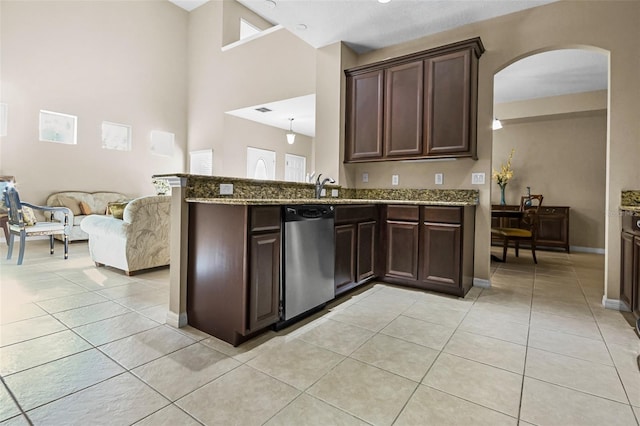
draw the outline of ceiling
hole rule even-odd
[[[479,21],[550,3],[555,0],[393,0],[383,5],[376,0],[236,0],[274,25],[281,25],[316,49],[341,40],[359,53],[382,48]],[[579,49],[566,49],[538,54],[522,59],[497,73],[494,80],[494,102],[498,103],[604,89],[608,88],[608,58],[605,54]],[[289,127],[288,117],[295,117],[294,130],[312,137],[315,133],[314,125],[302,117],[315,117],[315,105],[311,105],[309,96],[248,107],[228,113],[284,129]],[[169,0],[187,10],[191,10],[207,2],[207,0]],[[262,106],[273,107],[273,112],[256,116],[254,109]]]

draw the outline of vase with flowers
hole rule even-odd
[[[500,205],[506,205],[505,196],[505,188],[509,180],[513,178],[513,171],[511,167],[511,163],[512,159],[515,149],[511,150],[506,166],[505,164],[501,164],[500,172],[493,168],[492,177],[496,182],[499,186],[501,190],[501,196]]]

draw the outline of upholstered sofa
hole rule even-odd
[[[124,271],[128,275],[146,269],[169,265],[170,261],[170,220],[171,196],[147,196],[133,199],[124,209],[122,220],[111,216],[90,215],[81,222],[81,229],[89,235],[89,249],[92,260],[99,266],[107,265]]]
[[[80,224],[89,214],[107,215],[107,204],[114,202],[121,202],[131,199],[124,194],[115,192],[96,192],[66,191],[51,194],[47,199],[46,204],[51,207],[66,207],[70,209],[69,221],[70,227],[68,236],[70,241],[83,240],[88,240],[88,234],[82,231]],[[63,222],[64,218],[63,213],[54,213],[54,219]],[[84,214],[79,203],[85,203],[84,208],[85,212]],[[60,239],[57,235],[56,238]]]

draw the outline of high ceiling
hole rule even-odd
[[[377,0],[236,0],[240,3],[273,24],[282,26],[317,49],[341,40],[359,53],[382,48],[472,23],[550,3],[555,0],[392,0],[384,5]],[[604,54],[592,51],[573,49],[567,49],[538,54],[522,59],[496,74],[494,82],[494,101],[497,103],[605,89],[608,87],[608,57]],[[277,122],[271,125],[282,128],[288,128],[290,122],[282,117],[290,114],[287,103],[278,102],[275,106],[285,108]],[[169,0],[181,7],[191,10],[207,2],[207,0]],[[306,134],[313,135],[313,129],[306,128]],[[245,114],[235,110],[234,115]]]

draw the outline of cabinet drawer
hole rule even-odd
[[[462,217],[462,207],[433,207],[429,206],[423,208],[424,220],[425,222],[448,223],[458,224],[461,223]]]
[[[279,230],[281,226],[281,210],[280,206],[252,206],[250,209],[250,232],[257,232],[273,230]]]
[[[352,223],[369,221],[377,219],[377,209],[375,205],[355,205],[351,206],[337,206],[335,209],[335,224],[348,223]]]
[[[567,207],[555,207],[549,206],[545,207],[541,206],[539,209],[539,214],[542,215],[559,215],[563,216],[567,215],[568,209]]]
[[[387,207],[387,219],[390,220],[418,221],[419,221],[419,206],[413,206],[391,205]]]

